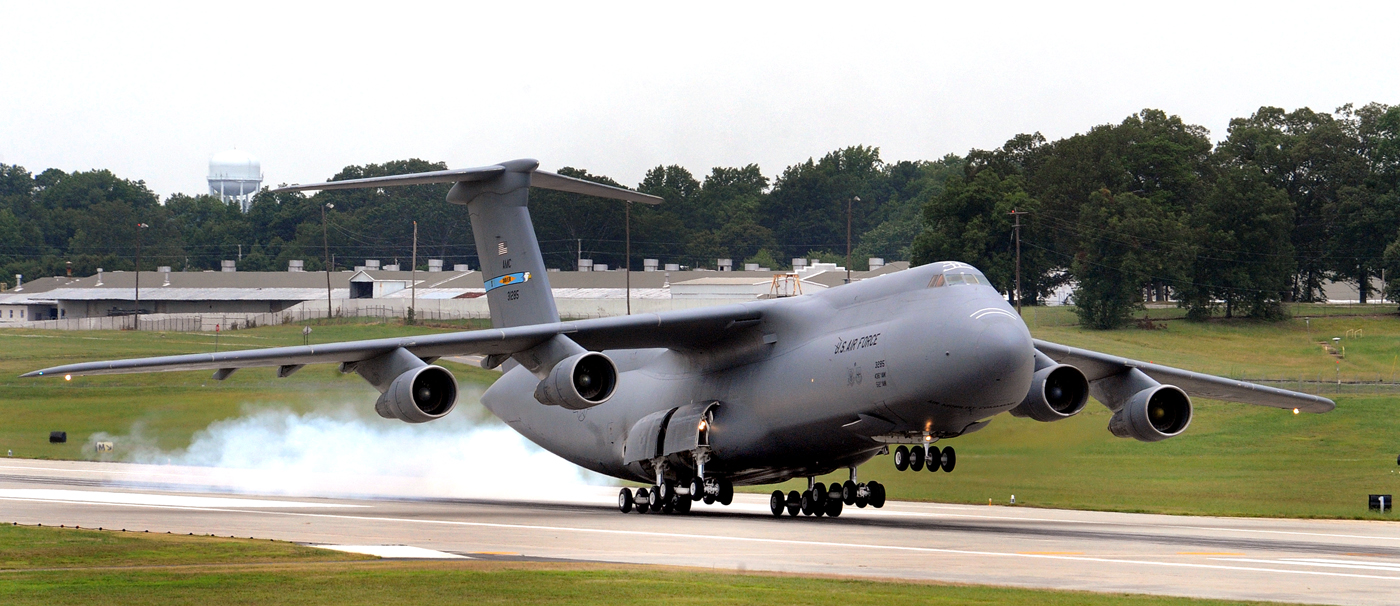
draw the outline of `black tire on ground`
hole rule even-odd
[[[857,496],[855,503],[856,507],[862,508],[866,507],[868,503],[868,496]]]
[[[713,504],[716,500],[714,495],[706,494],[703,497],[704,504],[708,505]]]
[[[813,513],[813,501],[811,495],[811,491],[803,491],[800,496],[800,510],[803,515],[811,516]]]
[[[727,506],[731,504],[734,496],[734,490],[732,482],[722,477],[719,481],[719,494],[716,499],[723,505]]]
[[[689,498],[693,501],[697,501],[704,497],[704,482],[697,478],[693,478],[689,485],[689,492],[690,490]]]
[[[814,486],[811,492],[814,504],[817,505],[823,505],[826,499],[828,489],[824,483],[819,482],[814,484]]]
[[[648,512],[650,508],[650,492],[645,488],[637,488],[634,500],[638,513],[644,514]]]
[[[663,501],[669,501],[675,495],[675,485],[672,480],[667,479],[662,481],[655,489],[660,495]]]
[[[825,514],[830,517],[839,517],[843,507],[843,501],[839,499],[829,499],[825,504]]]
[[[869,504],[876,508],[882,508],[886,500],[886,494],[885,487],[880,483],[872,481],[867,485],[870,491]]]
[[[673,507],[675,512],[681,514],[686,514],[690,512],[693,502],[687,495],[676,495],[676,497],[673,501]]]
[[[650,511],[661,512],[663,503],[659,490],[654,486],[648,493],[648,503]]]
[[[633,508],[634,504],[632,493],[630,489],[626,488],[622,488],[619,494],[618,503],[621,513],[630,513]]]
[[[774,516],[781,516],[786,508],[786,500],[785,496],[781,490],[775,490],[770,496],[770,510]]]
[[[904,471],[908,469],[910,461],[909,460],[909,450],[905,445],[900,445],[895,450],[893,455],[894,459],[894,464],[897,471]]]
[[[925,456],[926,468],[929,472],[938,472],[941,460],[941,451],[939,447],[930,445]]]
[[[828,501],[833,500],[844,501],[844,494],[845,490],[842,484],[832,483],[830,486],[827,498]]]
[[[925,453],[923,448],[917,446],[914,448],[910,449],[910,460],[909,469],[917,472],[922,470],[924,466],[924,457]]]
[[[801,496],[797,491],[793,490],[788,492],[786,499],[786,507],[790,516],[795,517],[800,513],[801,505]]]
[[[944,472],[951,472],[954,470],[956,462],[956,455],[954,449],[951,447],[943,449],[941,460],[941,467]]]
[[[858,486],[853,480],[847,480],[842,486],[841,494],[843,503],[846,505],[854,505],[856,496],[858,490]]]

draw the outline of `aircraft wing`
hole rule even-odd
[[[1158,382],[1178,387],[1192,396],[1226,401],[1319,413],[1327,412],[1336,408],[1333,401],[1324,397],[1281,389],[1134,360],[1034,339],[1035,348],[1057,362],[1077,367],[1091,383],[1133,368],[1137,369]]]
[[[256,367],[287,367],[286,375],[305,364],[356,362],[366,360],[402,347],[420,358],[429,359],[452,355],[477,355],[510,354],[529,349],[559,334],[564,334],[589,350],[624,348],[688,348],[701,346],[761,321],[761,304],[742,304],[654,314],[644,314],[495,329],[310,345],[79,363],[37,370],[21,375],[26,377],[76,375],[74,376],[196,370],[227,370]]]

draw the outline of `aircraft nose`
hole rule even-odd
[[[984,317],[978,321],[982,326],[976,342],[975,351],[983,372],[999,375],[1007,375],[1018,370],[1033,358],[1033,347],[1028,334],[1020,323],[1005,317],[999,313],[990,318]]]
[[[1011,312],[1001,309],[987,309],[972,313],[973,321],[980,326],[974,350],[983,387],[983,395],[991,406],[1019,402],[1028,390],[1034,367],[1034,347],[1029,334],[1023,322]]]

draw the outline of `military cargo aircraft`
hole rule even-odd
[[[937,443],[980,430],[1001,412],[1051,423],[1082,412],[1090,395],[1114,412],[1107,428],[1116,436],[1150,442],[1181,435],[1192,419],[1192,396],[1319,413],[1335,407],[1329,399],[1033,340],[1024,322],[978,269],[956,261],[933,263],[805,295],[696,309],[565,322],[559,317],[527,207],[530,186],[647,204],[662,202],[654,196],[540,171],[534,160],[515,160],[492,166],[284,187],[277,191],[325,190],[452,182],[447,200],[467,206],[481,263],[493,328],[447,334],[73,364],[35,371],[25,377],[206,370],[222,380],[241,367],[275,367],[282,378],[309,364],[339,363],[341,372],[359,374],[382,393],[374,407],[381,416],[411,423],[430,422],[451,413],[459,393],[454,375],[434,362],[442,356],[475,354],[504,373],[481,398],[487,408],[537,445],[589,470],[648,486],[619,491],[619,511],[688,512],[694,502],[730,504],[734,485],[760,485],[807,477],[808,490],[771,493],[772,515],[840,516],[843,506],[883,506],[886,488],[876,482],[860,482],[857,469],[875,456],[892,452],[897,469],[954,471],[956,451]],[[849,469],[849,480],[825,486],[814,477]]]

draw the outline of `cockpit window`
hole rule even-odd
[[[989,285],[987,279],[975,273],[967,271],[951,271],[944,274],[935,275],[928,286],[932,288],[947,286],[960,285],[966,284],[969,285]]]

